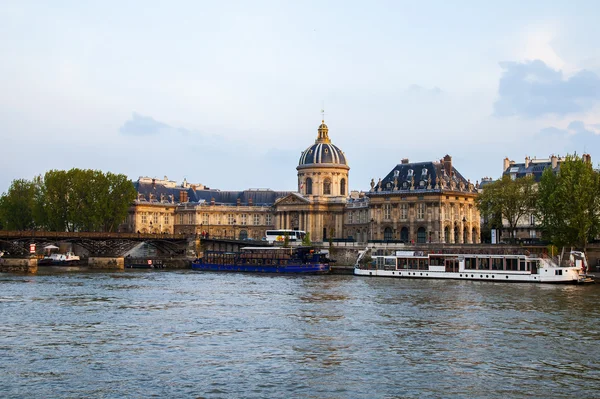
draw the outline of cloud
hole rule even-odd
[[[119,132],[124,135],[137,136],[145,136],[156,135],[160,133],[167,132],[174,129],[172,127],[164,123],[157,121],[151,117],[147,116],[144,116],[134,112],[132,115],[132,119],[125,122],[123,126],[119,130]]]
[[[550,68],[543,61],[536,60],[523,63],[507,62],[500,64],[504,71],[499,83],[498,98],[494,105],[494,114],[499,117],[518,116],[535,118],[542,115],[553,114],[562,116],[566,114],[590,110],[595,104],[600,103],[600,77],[593,72],[582,70],[567,79],[564,78],[562,71]]]
[[[443,92],[440,88],[436,86],[430,89],[424,87],[417,84],[413,84],[408,87],[407,91],[410,93],[426,93],[435,95],[442,94]]]
[[[589,152],[600,147],[600,124],[585,124],[583,121],[575,120],[569,123],[566,128],[548,127],[540,130],[540,135],[547,139],[556,140],[556,142],[563,141],[568,141],[565,145],[567,152]]]

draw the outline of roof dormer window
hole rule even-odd
[[[414,176],[413,175],[413,172],[415,172],[411,169],[409,169],[408,172],[407,176],[410,177]]]
[[[428,171],[427,172],[427,168],[423,168],[422,171],[422,176],[426,176]]]
[[[394,177],[399,177],[400,171],[398,170],[394,170]]]

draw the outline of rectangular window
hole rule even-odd
[[[234,215],[232,214],[228,214],[227,217],[228,223],[229,225],[233,225],[234,223]]]
[[[408,211],[408,204],[401,204],[401,219],[407,219]]]
[[[208,225],[209,223],[209,214],[207,213],[203,213],[202,219],[202,223]]]
[[[188,215],[188,224],[194,224],[194,214],[190,213]]]
[[[348,221],[351,225],[353,222],[353,212],[349,212],[348,217]]]
[[[169,224],[169,215],[165,215],[164,218],[164,224]]]
[[[391,216],[391,204],[384,204],[384,220],[390,220]]]
[[[159,222],[159,215],[158,213],[154,213],[153,216],[153,222],[154,224],[158,224]]]
[[[241,217],[241,225],[247,225],[247,214],[242,214]]]
[[[147,222],[147,217],[145,213],[142,213],[141,216],[141,222],[142,224],[146,224]]]
[[[425,217],[425,212],[426,206],[424,203],[420,203],[418,204],[417,205],[417,219],[419,220],[423,220]]]
[[[260,215],[258,214],[254,214],[253,217],[254,221],[254,225],[260,225]]]
[[[184,223],[183,221],[183,217],[184,215],[182,214],[177,215],[179,216],[179,224],[183,224]]]
[[[272,215],[270,214],[266,214],[265,219],[266,217],[266,225],[271,225],[272,223]]]

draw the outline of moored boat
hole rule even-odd
[[[80,261],[80,257],[76,255],[72,252],[68,252],[64,254],[54,253],[46,256],[42,259],[38,260],[38,266],[68,266],[79,265]]]
[[[587,264],[584,254],[580,252],[572,251],[567,266],[562,266],[552,258],[529,255],[489,254],[451,254],[425,253],[421,251],[397,251],[392,255],[374,255],[369,262],[357,260],[353,274],[361,276],[377,276],[403,278],[450,279],[508,282],[555,283],[584,283],[593,282],[593,279],[586,274]],[[365,251],[360,256],[364,257]]]
[[[308,247],[283,248],[279,247],[243,247],[239,252],[207,251],[199,258],[192,263],[192,269],[206,271],[223,271],[269,273],[314,274],[321,274],[330,272],[330,262],[327,252]]]

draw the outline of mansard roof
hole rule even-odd
[[[182,202],[182,193],[187,193],[187,203],[200,203],[205,202],[210,203],[214,198],[215,204],[230,205],[236,205],[239,199],[241,205],[248,205],[251,201],[253,206],[272,206],[278,198],[284,197],[290,193],[289,191],[275,191],[268,189],[252,189],[240,191],[224,191],[212,189],[197,189],[193,187],[187,187],[179,186],[173,187],[158,183],[151,183],[137,181],[133,183],[138,193],[138,199],[152,203],[173,203],[177,204]]]
[[[404,162],[395,166],[384,178],[377,182],[372,179],[369,196],[381,194],[416,192],[433,192],[452,191],[472,193],[476,193],[477,191],[474,185],[468,180],[463,177],[457,169],[451,166],[451,158],[448,157],[449,162],[445,166],[443,160],[439,162],[420,162],[412,163]]]

